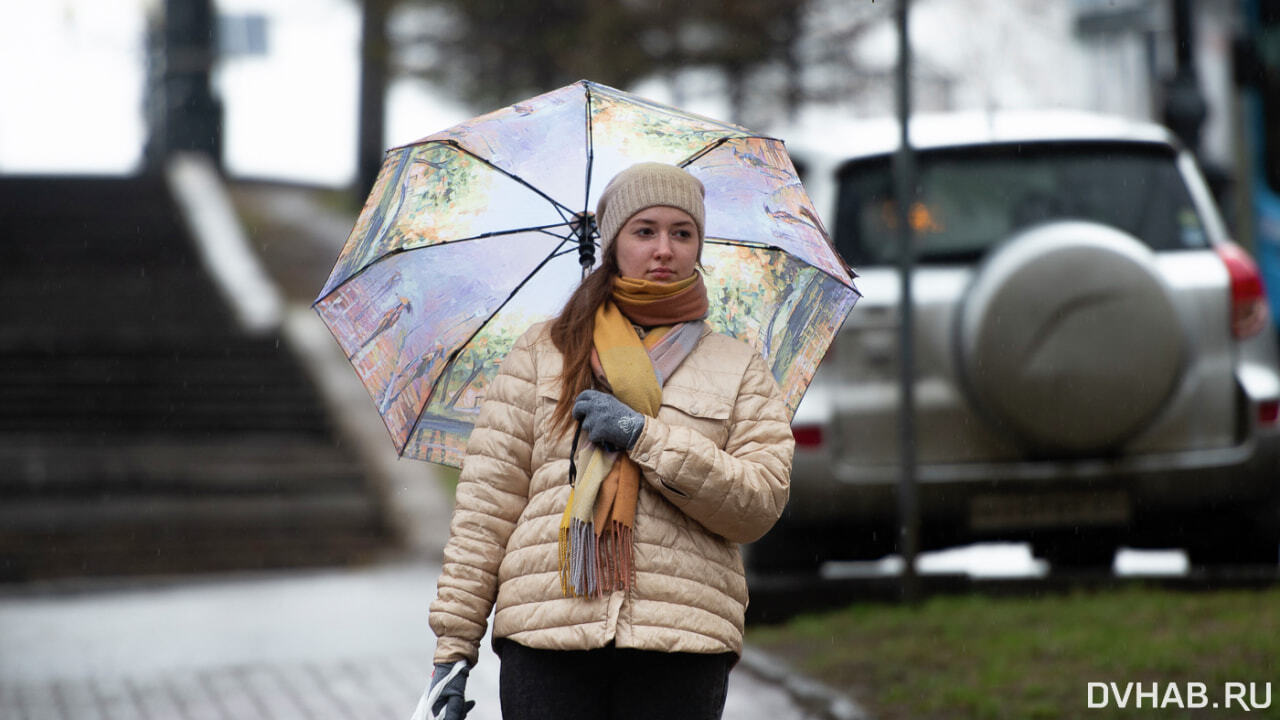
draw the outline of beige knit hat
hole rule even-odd
[[[705,238],[704,225],[704,186],[696,177],[680,167],[664,163],[646,162],[634,165],[618,173],[606,186],[597,205],[596,220],[603,253],[613,241],[627,220],[640,211],[653,206],[670,206],[684,211],[692,217],[696,225],[700,242]]]

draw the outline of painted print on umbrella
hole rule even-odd
[[[680,164],[718,142],[730,138],[751,136],[755,134],[745,128],[688,113],[599,86],[593,86],[590,97],[593,164],[593,187],[588,203],[593,208],[608,181],[620,171],[638,162],[649,161]]]
[[[457,465],[488,386],[516,338],[534,323],[554,316],[580,280],[579,248],[594,245],[595,236],[579,238],[572,221],[594,207],[605,185],[616,173],[639,161],[657,161],[686,166],[707,186],[707,247],[704,253],[715,326],[754,345],[767,357],[793,411],[840,323],[858,296],[853,280],[818,221],[780,141],[761,137],[742,127],[692,114],[584,80],[477,118],[388,153],[382,171],[315,306],[359,373],[402,455]]]
[[[690,164],[687,169],[702,181],[707,191],[707,235],[712,238],[778,247],[835,277],[841,277],[846,271],[798,177],[781,141],[759,137],[729,140],[716,146]]]
[[[502,236],[432,248],[431,252],[401,252],[371,266],[316,305],[367,388],[397,447],[403,448],[424,404],[457,348],[465,343],[510,296],[519,280],[533,271],[560,241],[542,234],[526,233],[519,236]],[[474,267],[488,267],[493,277],[476,274]],[[493,278],[506,278],[506,284]]]
[[[485,160],[513,177],[520,178],[530,186],[548,192],[555,201],[567,207],[579,208],[586,193],[586,165],[588,148],[586,114],[587,95],[574,85],[556,90],[473,119],[422,139],[415,144],[452,143]]]
[[[393,252],[509,231],[513,228],[533,228],[565,223],[568,215],[549,203],[545,197],[471,155],[450,145],[432,144],[391,151],[353,231],[334,268],[321,296],[375,261]]]
[[[703,259],[710,308],[708,323],[717,331],[741,339],[761,351],[778,382],[789,411],[793,414],[828,346],[821,338],[833,336],[857,299],[842,283],[815,268],[773,249],[709,243],[704,250]]]
[[[488,388],[518,337],[538,319],[517,311],[513,316],[487,323],[457,354],[437,383],[427,405],[418,416],[402,449],[403,456],[444,464],[459,465],[465,451],[464,442],[474,424]]]
[[[467,438],[488,388],[515,341],[529,327],[556,315],[578,283],[581,273],[575,253],[557,255],[541,268],[475,335],[461,350],[440,381],[427,406],[421,414],[402,451],[403,456],[455,466],[461,463]]]

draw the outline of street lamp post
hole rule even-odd
[[[915,258],[911,215],[916,185],[914,155],[909,136],[910,98],[911,94],[910,73],[911,56],[908,28],[909,0],[899,0],[897,11],[899,58],[897,69],[897,107],[900,131],[900,144],[894,159],[895,202],[899,235],[900,306],[899,348],[900,366],[899,448],[901,473],[899,483],[899,551],[904,561],[901,589],[904,601],[914,602],[919,598],[916,560],[919,544],[919,507],[916,468],[914,313],[912,279]]]

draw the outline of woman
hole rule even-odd
[[[747,592],[739,545],[760,538],[778,518],[787,500],[793,441],[780,393],[762,357],[743,342],[714,333],[703,323],[709,303],[698,268],[704,236],[704,186],[681,167],[647,162],[621,172],[608,184],[597,206],[603,264],[583,281],[555,320],[532,327],[517,341],[489,389],[467,449],[436,601],[431,606],[430,625],[438,637],[431,691],[423,702],[439,717],[462,718],[471,705],[462,698],[468,669],[475,663],[490,611],[497,604],[492,637],[501,661],[500,693],[504,718],[720,718],[729,674],[741,651]],[[577,432],[588,440],[570,459]]]

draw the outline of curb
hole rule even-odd
[[[165,179],[207,271],[242,327],[252,334],[264,334],[276,330],[281,323],[284,304],[281,294],[251,248],[222,179],[213,163],[207,156],[197,153],[181,153],[172,157],[165,166]]]
[[[452,515],[452,499],[443,491],[436,467],[429,463],[402,460],[395,452],[383,422],[354,370],[319,317],[310,308],[294,304],[286,309],[282,330],[287,343],[316,387],[339,436],[352,447],[385,505],[386,515],[394,530],[412,553],[438,558],[443,552]]]
[[[409,553],[436,559],[443,552],[452,513],[452,497],[444,491],[435,465],[413,461],[401,461],[370,398],[335,339],[314,311],[305,305],[287,301],[248,239],[224,182],[209,158],[194,152],[175,156],[167,165],[165,175],[208,271],[244,330],[255,334],[278,333],[316,389],[339,440],[350,445],[382,505],[394,533]]]
[[[762,681],[782,687],[797,705],[816,720],[874,720],[873,716],[863,707],[850,698],[820,682],[795,671],[789,664],[762,651],[745,646],[739,664],[744,670]]]

